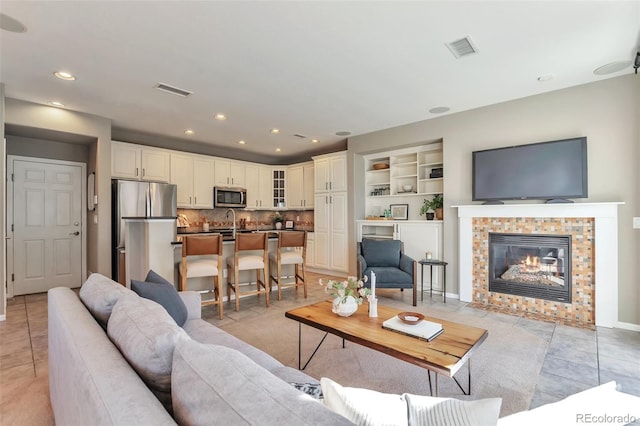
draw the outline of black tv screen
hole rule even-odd
[[[587,152],[586,136],[577,138],[478,151],[473,152],[473,201],[492,201],[522,199],[564,199],[588,197]]]

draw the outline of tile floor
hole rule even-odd
[[[442,298],[434,294],[432,300],[427,296],[419,305],[424,307],[435,304],[452,311],[465,310],[474,315],[515,324],[545,339],[548,343],[547,352],[530,408],[559,400],[569,395],[615,379],[619,385],[619,390],[640,396],[640,333],[621,329],[610,329],[598,327],[595,331],[575,328],[476,309],[454,299],[448,299],[446,304],[442,304]],[[0,413],[0,423],[6,424],[8,405],[14,403],[7,390],[27,386],[31,381],[40,379],[45,381],[48,374],[47,353],[47,300],[46,293],[16,297],[8,302],[6,321],[0,322],[0,390]],[[218,325],[241,320],[248,315],[256,315],[266,308],[263,301],[257,304],[248,300],[242,302],[243,309],[236,313],[231,306],[225,310],[225,317],[222,321],[217,318],[217,307],[208,307],[203,310],[203,316],[209,321]],[[388,297],[410,300],[410,292],[403,294],[397,291]],[[275,291],[273,303],[284,304],[289,303],[286,298],[279,302]],[[318,277],[311,273],[311,281],[316,282]],[[50,410],[48,401],[44,401],[45,410]],[[317,292],[318,288],[311,286],[310,291]]]

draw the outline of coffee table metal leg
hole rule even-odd
[[[471,365],[471,361],[470,358],[467,362],[468,366],[468,389],[466,392],[464,389],[457,379],[453,376],[452,377],[456,383],[463,393],[465,395],[470,395],[471,393],[471,368],[470,363]]]
[[[302,323],[298,323],[299,325],[299,334],[298,332],[299,337],[298,354],[299,361],[298,366],[299,370],[304,370],[315,355],[317,351],[320,347],[328,335],[330,333],[326,332],[325,333],[325,334],[314,350],[313,352],[302,368],[301,367],[302,358],[301,349],[301,329]],[[344,346],[344,338],[343,340],[343,348]]]

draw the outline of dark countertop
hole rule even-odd
[[[170,244],[177,245],[182,245],[182,236],[187,235],[205,235],[209,234],[222,233],[224,242],[233,242],[236,240],[232,235],[232,230],[228,229],[210,229],[210,231],[204,232],[201,228],[198,227],[188,228],[189,230],[185,232],[178,232],[177,235],[176,241],[174,241]],[[237,233],[253,233],[257,232],[269,234],[268,239],[278,239],[278,230],[261,230],[259,231],[244,229],[241,230],[236,230]]]

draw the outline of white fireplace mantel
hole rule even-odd
[[[459,265],[460,301],[472,302],[473,274],[473,243],[472,218],[499,217],[503,218],[516,217],[540,218],[585,217],[594,218],[594,245],[595,257],[594,261],[595,275],[595,322],[596,326],[613,327],[618,324],[618,206],[624,202],[604,202],[601,203],[527,204],[479,205],[466,205],[452,206],[458,209],[459,227]]]

